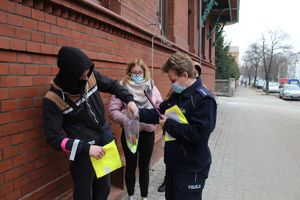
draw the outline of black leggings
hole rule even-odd
[[[70,167],[71,176],[74,184],[74,189],[73,196],[74,200],[107,200],[110,190],[110,177],[111,176],[107,175],[98,179],[97,178],[89,157],[90,156],[84,155],[78,155],[80,156],[76,156],[75,160],[71,162]]]
[[[141,131],[139,134],[139,141],[137,151],[134,155],[128,148],[126,143],[124,129],[121,137],[121,141],[126,160],[125,179],[127,190],[128,195],[131,196],[134,194],[135,180],[135,173],[137,166],[137,159],[139,162],[138,161],[139,171],[139,180],[141,196],[143,197],[147,197],[148,195],[149,179],[149,165],[153,149],[154,144],[155,136],[154,132],[149,132]]]

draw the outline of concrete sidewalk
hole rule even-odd
[[[150,179],[148,196],[148,200],[161,200],[165,199],[164,193],[157,192],[157,189],[163,181],[165,173],[165,166],[163,160],[163,158],[161,158],[156,164],[151,167],[150,172]],[[140,190],[139,185],[140,184],[136,183],[135,192],[136,199],[139,200],[141,196],[140,194]],[[128,196],[126,192],[122,200],[127,200],[128,198]],[[138,178],[137,176],[137,180],[138,182]]]

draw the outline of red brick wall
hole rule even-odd
[[[69,45],[83,49],[94,62],[97,70],[104,74],[119,80],[123,75],[127,63],[136,58],[143,58],[147,65],[151,65],[151,35],[148,31],[153,31],[154,27],[145,28],[146,20],[122,7],[121,14],[141,27],[136,27],[131,24],[123,21],[108,11],[96,9],[76,1],[51,0],[47,1],[19,0],[0,0],[0,148],[0,199],[17,199],[21,197],[25,199],[52,199],[68,190],[71,186],[66,155],[50,148],[44,141],[43,122],[41,106],[42,99],[48,88],[48,84],[57,72],[56,60],[57,52],[62,45]],[[188,49],[187,42],[187,28],[182,28],[187,19],[184,15],[187,11],[187,5],[182,3],[176,6],[176,17],[181,25],[176,25],[174,33],[177,45],[170,46],[156,39],[154,46],[154,80],[164,97],[170,86],[166,75],[161,73],[160,67],[166,60],[171,53],[179,50]],[[144,14],[149,20],[155,20],[155,13],[149,9],[154,9],[157,5],[152,1],[142,4],[127,0],[123,2]],[[207,85],[214,86],[214,68],[204,68],[204,79]],[[106,108],[110,99],[110,95],[102,95]],[[120,130],[117,125],[112,124],[113,129],[119,139]],[[190,54],[193,59],[198,59],[196,55]],[[210,67],[210,62],[205,64]]]
[[[187,1],[175,1],[174,6],[174,38],[175,38],[174,42],[183,48],[187,50],[189,50],[188,41],[188,5]]]
[[[215,84],[215,69],[207,67],[203,69],[202,70],[202,78],[203,76],[202,80],[205,85],[206,86],[213,92],[214,92]]]
[[[157,25],[158,21],[158,17],[156,14],[159,10],[159,2],[158,0],[152,1],[154,0],[148,1],[139,1],[125,0],[121,0],[121,4],[117,1],[113,2],[116,4],[120,4],[121,11],[118,13],[127,19],[137,24],[138,25],[147,29],[150,31],[159,33],[159,30]]]

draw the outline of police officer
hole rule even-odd
[[[192,63],[194,63],[194,67],[196,71],[196,77],[197,79],[200,78],[202,72],[202,68],[200,64],[201,63],[199,63],[195,61]],[[160,186],[158,187],[157,191],[160,192],[165,192],[165,176],[164,179]],[[171,95],[173,91],[171,88],[170,89],[167,94],[165,98],[168,99]],[[202,85],[207,88],[204,84]]]
[[[200,78],[196,78],[196,73],[193,62],[190,57],[182,53],[177,52],[171,56],[163,66],[162,70],[167,73],[172,85],[173,93],[169,98],[160,104],[161,117],[155,110],[139,109],[139,118],[141,122],[150,123],[160,123],[163,129],[164,133],[167,133],[177,140],[167,141],[165,145],[164,157],[164,161],[166,165],[166,185],[165,198],[168,200],[188,200],[201,199],[205,181],[208,176],[211,163],[211,154],[208,145],[209,136],[214,129],[216,124],[216,111],[217,107],[216,102],[212,94],[202,84]],[[183,124],[173,119],[167,117],[166,110],[174,105],[178,106],[188,122],[188,124]]]

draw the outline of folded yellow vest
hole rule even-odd
[[[165,111],[165,113],[168,119],[172,119],[180,123],[184,124],[188,124],[188,122],[184,115],[181,111],[177,105],[175,105],[171,107]],[[177,140],[169,134],[170,133],[165,132],[164,138],[165,142],[172,141]]]
[[[95,171],[97,178],[103,177],[104,176],[121,167],[122,167],[122,163],[120,157],[115,141],[114,139],[113,141],[102,147],[104,148],[105,154],[102,158],[98,160],[93,157],[90,157],[91,161]]]

